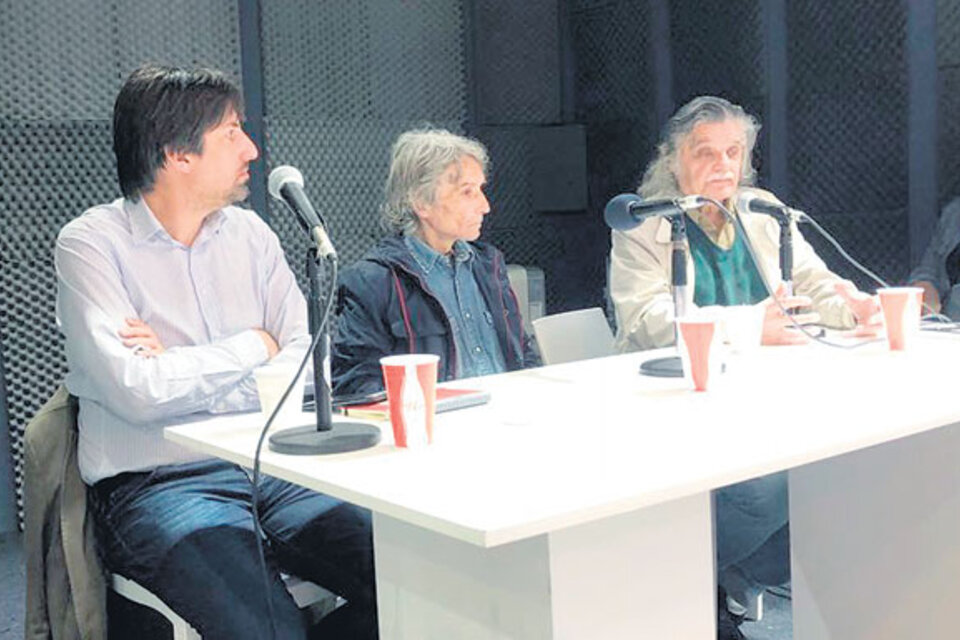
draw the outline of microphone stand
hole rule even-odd
[[[779,242],[779,259],[784,292],[785,296],[793,296],[793,290],[792,272],[793,268],[793,256],[792,235],[789,216],[782,212],[775,217],[780,227]]]
[[[687,312],[687,298],[686,294],[687,284],[686,241],[686,228],[683,212],[670,216],[672,252],[671,256],[672,270],[672,291],[675,308],[675,318],[681,317]],[[640,373],[655,377],[683,377],[682,361],[680,355],[674,355],[644,361],[640,367]],[[678,340],[676,324],[674,322],[675,339]]]
[[[306,266],[309,283],[308,308],[308,325],[311,336],[315,338],[323,331],[312,354],[316,423],[280,430],[269,437],[269,448],[277,453],[300,455],[331,454],[353,451],[372,447],[379,442],[381,435],[380,429],[373,424],[358,422],[332,421],[332,405],[330,379],[329,318],[326,323],[320,297],[321,286],[320,261],[316,245],[308,250]],[[334,254],[331,258],[335,268],[337,259]],[[330,296],[334,295],[331,287]]]

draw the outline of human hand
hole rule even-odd
[[[819,320],[819,315],[815,313],[788,315],[783,312],[780,307],[787,311],[807,306],[813,302],[806,296],[786,296],[783,283],[781,283],[776,290],[774,298],[769,298],[761,303],[765,308],[762,339],[762,345],[791,345],[806,344],[809,340],[808,336],[796,328],[796,324],[812,323]],[[779,306],[776,300],[781,301]]]
[[[279,351],[279,347],[275,339],[266,331],[262,329],[253,329],[260,337],[263,341],[268,351],[268,359],[272,359]]]
[[[125,318],[126,326],[118,330],[118,334],[122,339],[124,346],[132,348],[135,355],[142,357],[150,357],[157,356],[164,352],[165,348],[154,330],[145,322],[137,318]]]
[[[937,288],[930,282],[921,280],[911,283],[911,286],[917,286],[923,289],[923,296],[924,310],[922,314],[928,310],[933,313],[941,314],[942,305]]]
[[[857,323],[855,334],[862,337],[878,335],[882,328],[881,310],[878,298],[858,290],[851,284],[847,282],[839,282],[834,285],[835,290],[844,300],[853,313]]]

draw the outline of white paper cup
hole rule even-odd
[[[268,364],[257,368],[253,371],[256,382],[263,420],[266,421],[275,409],[287,387],[293,379],[297,369],[297,363],[289,364]],[[303,422],[302,415],[302,408],[304,385],[304,377],[302,376],[290,393],[274,420],[273,427],[286,427],[295,426]]]
[[[725,338],[732,351],[738,353],[745,353],[755,350],[761,346],[765,313],[764,305],[736,305],[724,308],[722,314],[722,322]]]

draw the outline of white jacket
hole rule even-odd
[[[617,326],[616,349],[621,352],[667,346],[674,343],[674,307],[671,290],[671,225],[667,218],[650,218],[630,231],[612,231],[610,292],[616,311]],[[793,224],[794,265],[793,272],[794,294],[809,296],[823,323],[836,328],[849,328],[855,326],[855,318],[841,297],[835,293],[834,284],[843,280],[829,270]],[[779,224],[773,217],[759,214],[739,214],[761,264],[760,268],[774,290],[782,280],[779,265]],[[695,271],[688,246],[687,255],[687,306],[692,309],[695,287]],[[771,193],[758,189],[745,189],[765,200],[780,202]]]

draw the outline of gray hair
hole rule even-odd
[[[443,129],[422,129],[409,131],[401,134],[393,145],[389,173],[385,186],[385,200],[381,209],[381,224],[387,231],[408,235],[414,233],[419,227],[419,219],[415,212],[415,206],[434,203],[439,180],[451,165],[458,164],[465,157],[471,157],[477,161],[486,175],[489,163],[487,150],[481,143],[473,139],[460,136]]]
[[[680,108],[669,120],[658,148],[657,157],[648,165],[637,191],[644,199],[657,198],[670,198],[682,195],[676,176],[678,151],[687,137],[697,125],[703,122],[720,122],[731,119],[740,121],[743,126],[746,142],[740,178],[740,185],[752,185],[757,175],[752,163],[752,156],[760,126],[756,118],[746,113],[742,108],[722,98],[711,96],[700,96],[692,100]]]

